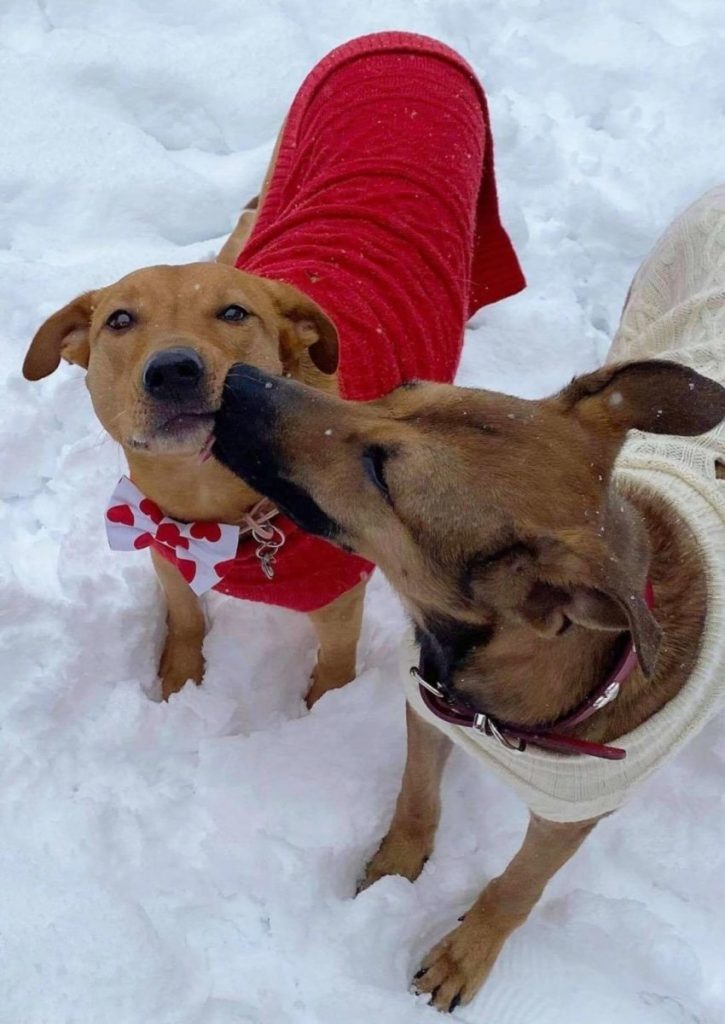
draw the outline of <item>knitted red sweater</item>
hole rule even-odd
[[[361,401],[382,396],[406,380],[416,378],[451,382],[458,366],[465,322],[478,308],[520,291],[526,283],[499,217],[494,175],[492,139],[484,93],[471,68],[453,51],[432,39],[407,33],[383,33],[355,39],[333,51],[313,69],[296,96],[287,119],[269,189],[252,234],[236,264],[250,273],[290,283],[316,301],[335,322],[340,338],[339,381],[342,397]],[[215,588],[221,592],[303,611],[318,609],[346,591],[370,572],[372,565],[304,533],[283,519],[287,541],[278,554],[274,580],[265,580],[251,547],[243,546],[230,574]]]

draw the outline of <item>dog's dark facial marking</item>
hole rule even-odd
[[[274,479],[268,478],[264,486],[258,485],[252,480],[247,481],[256,489],[270,497],[290,519],[303,530],[329,540],[335,540],[340,531],[339,525],[322,511],[306,491],[287,479],[279,476]]]
[[[484,646],[491,640],[492,631],[491,627],[470,625],[451,618],[436,616],[426,616],[424,629],[416,628],[415,633],[421,652],[421,673],[426,680],[440,684],[443,689],[450,689],[455,674],[473,648]]]
[[[222,403],[215,420],[213,454],[218,460],[252,486],[266,493],[262,485],[279,473],[279,452],[275,441],[276,425],[276,408],[267,395],[267,376],[249,365],[239,364],[233,366],[226,379],[222,394]]]
[[[236,364],[228,374],[224,387],[221,407],[216,417],[212,453],[219,461],[253,488],[270,499],[301,528],[329,540],[334,540],[340,531],[337,523],[322,511],[306,490],[289,479],[277,439],[276,395],[272,395],[273,378],[251,366]]]

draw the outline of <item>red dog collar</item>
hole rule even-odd
[[[418,680],[420,696],[429,711],[444,722],[492,736],[509,749],[522,752],[530,745],[560,753],[584,755],[613,760],[620,760],[626,758],[626,751],[621,748],[591,742],[561,733],[582,723],[616,699],[622,686],[630,677],[637,663],[636,649],[631,638],[612,673],[601,683],[571,712],[548,725],[525,727],[503,721],[483,712],[476,712],[445,692],[438,684],[429,682],[422,677],[419,666],[411,668],[411,674]],[[649,609],[654,608],[654,594],[651,582],[647,581],[644,598]]]

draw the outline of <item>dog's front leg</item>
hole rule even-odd
[[[505,942],[511,933],[525,921],[551,878],[574,854],[599,819],[570,823],[558,823],[547,821],[532,815],[523,845],[501,876],[492,880],[463,918],[461,924],[451,932],[428,954],[414,980],[416,991],[431,994],[431,1004],[441,1010],[450,1011],[471,1000],[488,976]]]
[[[444,767],[452,745],[447,736],[438,729],[425,722],[410,706],[406,704],[407,740],[407,756],[401,788],[390,828],[380,847],[368,865],[359,887],[359,892],[386,875],[401,875],[412,881],[416,879],[432,851],[440,814],[440,783]]]
[[[317,700],[329,690],[341,687],[354,678],[356,673],[356,654],[361,627],[366,583],[362,582],[328,605],[309,614],[317,635],[319,643],[317,662],[312,674],[312,684],[306,696],[307,706],[311,708]]]
[[[152,550],[151,555],[154,566],[165,593],[167,604],[167,634],[159,668],[163,701],[172,694],[179,691],[190,678],[197,684],[202,680],[204,668],[202,648],[205,631],[205,621],[199,600],[174,565]]]

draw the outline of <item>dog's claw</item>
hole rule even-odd
[[[423,967],[414,975],[413,980],[416,981],[423,977],[427,973],[428,969],[427,967]]]
[[[461,996],[459,992],[453,999],[450,1004],[448,1008],[448,1012],[451,1013],[460,1005],[461,1001]]]

